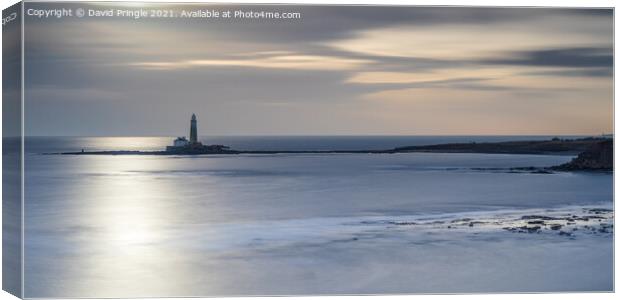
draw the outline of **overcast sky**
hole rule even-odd
[[[613,131],[612,50],[612,10],[580,10],[537,8],[444,8],[301,6],[227,6],[231,9],[301,12],[303,18],[296,20],[218,20],[193,19],[135,20],[112,18],[70,18],[39,20],[26,18],[26,135],[87,136],[138,136],[187,135],[190,114],[197,114],[200,135],[332,135],[421,134],[428,135],[461,134],[599,134]],[[78,7],[74,4],[28,3],[28,8]],[[86,8],[105,9],[104,5],[80,6]],[[191,6],[175,5],[176,9],[196,9]],[[200,6],[220,10],[223,6]],[[112,3],[110,7],[121,8],[120,4]]]

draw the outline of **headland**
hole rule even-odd
[[[521,154],[544,155],[567,155],[578,156],[568,163],[550,168],[540,169],[535,171],[573,171],[580,170],[613,171],[613,138],[606,136],[569,139],[554,138],[549,140],[537,140],[521,141],[452,143],[397,147],[392,149],[374,150],[286,150],[236,150],[224,145],[205,145],[198,141],[197,124],[196,116],[192,115],[190,123],[190,139],[179,137],[173,141],[173,145],[161,151],[140,151],[122,150],[100,151],[85,151],[53,153],[44,153],[48,154],[73,155],[214,155],[237,154],[385,154],[408,153],[468,153],[491,154]]]

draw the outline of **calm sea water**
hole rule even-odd
[[[171,142],[167,138],[29,138],[26,143],[25,264],[26,297],[72,297],[191,296],[278,294],[501,291],[597,290],[609,288],[609,269],[605,267],[610,240],[593,250],[606,253],[592,258],[583,251],[552,241],[544,247],[561,247],[567,257],[583,255],[583,261],[605,275],[588,279],[559,277],[556,283],[550,273],[547,284],[527,280],[528,276],[514,277],[525,282],[510,284],[510,280],[498,281],[507,267],[523,268],[524,264],[506,265],[502,261],[512,258],[495,254],[509,248],[520,249],[516,256],[528,256],[529,246],[538,249],[532,241],[520,241],[521,248],[511,244],[461,242],[457,239],[441,248],[431,242],[415,247],[420,255],[412,256],[411,243],[401,244],[405,239],[378,231],[368,243],[343,247],[336,242],[348,239],[352,229],[342,225],[359,219],[413,216],[596,205],[611,205],[613,198],[613,177],[609,174],[575,173],[539,174],[471,170],[475,168],[501,168],[556,165],[569,161],[571,156],[412,153],[408,154],[235,155],[191,156],[75,156],[43,155],[39,153],[86,150],[158,150]],[[270,150],[385,149],[399,146],[454,142],[532,139],[527,137],[214,137],[202,139],[207,143],[225,144],[241,150]],[[471,250],[462,257],[464,267],[474,261],[488,261],[488,267],[473,275],[445,268],[459,263],[453,252],[460,247]],[[443,271],[434,277],[420,277],[409,272],[424,272],[424,268]],[[473,276],[479,280],[464,286],[448,283]],[[538,269],[554,259],[535,260]],[[416,268],[401,270],[403,264],[418,264]],[[579,263],[570,265],[565,268],[587,268]]]

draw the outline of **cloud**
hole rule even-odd
[[[89,87],[74,88],[70,88],[59,86],[36,86],[25,90],[25,96],[27,99],[32,98],[47,100],[60,99],[64,99],[64,101],[121,101],[125,100],[124,94],[110,89],[105,89]]]
[[[464,79],[465,78],[492,79],[514,75],[515,70],[510,68],[446,68],[444,69],[426,70],[406,72],[361,72],[357,73],[348,79],[347,83],[367,84],[384,83],[423,83],[439,81]]]
[[[608,10],[596,11],[574,10],[499,8],[501,9],[459,10],[464,15],[454,18],[458,21],[446,20],[455,10],[445,10],[442,15],[440,10],[430,10],[430,16],[408,22],[359,29],[356,34],[342,39],[325,41],[323,45],[339,50],[353,53],[383,57],[422,59],[460,63],[470,61],[474,63],[481,60],[503,59],[506,53],[552,49],[591,48],[612,48],[613,33],[612,28],[613,19]],[[437,18],[435,22],[426,19],[431,17]]]
[[[609,68],[613,67],[613,52],[611,48],[580,47],[582,48],[563,48],[536,50],[513,52],[506,58],[481,60],[481,63],[486,64],[513,65],[538,66],[568,67],[579,68],[597,68],[604,67]]]
[[[142,62],[130,63],[129,65],[141,68],[157,70],[166,70],[205,67],[230,67],[253,68],[308,70],[349,70],[358,68],[363,65],[371,62],[367,60],[315,55],[295,54],[289,53],[282,55],[277,55],[282,52],[276,52],[262,52],[257,54],[256,58],[236,59],[203,59],[195,60],[169,61],[161,62],[157,61],[151,62]],[[265,53],[276,53],[276,55],[269,56]]]
[[[564,117],[579,118],[579,111],[588,112],[581,129],[571,123],[565,131],[583,132],[598,126],[595,132],[608,131],[609,119],[607,111],[612,104],[610,54],[607,50],[612,48],[613,10],[518,8],[430,7],[210,5],[214,9],[279,9],[302,12],[302,19],[293,21],[259,20],[236,21],[181,19],[154,19],[130,20],[102,18],[31,20],[26,29],[26,85],[32,91],[27,99],[28,129],[32,134],[81,135],[156,135],[185,133],[185,119],[192,111],[200,115],[209,134],[299,134],[439,133],[499,131],[509,133],[540,132],[559,128],[569,121],[554,116],[554,105],[572,108]],[[29,3],[35,8],[53,8],[61,5],[52,3]],[[205,9],[204,5],[186,4],[169,7],[189,9]],[[518,119],[502,129],[501,120]],[[528,116],[528,109],[536,111],[537,121]],[[115,7],[115,4],[98,3],[98,8]],[[444,126],[437,120],[456,120]]]
[[[583,68],[579,69],[571,68],[564,68],[552,70],[535,71],[531,71],[522,73],[522,75],[529,76],[533,76],[546,77],[550,76],[573,77],[596,77],[610,79],[610,81],[613,77],[613,67],[607,68]]]

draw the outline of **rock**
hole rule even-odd
[[[539,226],[534,226],[532,227],[527,227],[528,232],[531,233],[537,232],[542,228]]]
[[[468,218],[464,218],[460,219],[452,220],[451,223],[466,222],[472,221],[474,219]]]
[[[589,212],[592,213],[598,214],[605,213],[609,213],[614,211],[610,209],[599,208],[595,208],[593,209],[589,209]]]
[[[392,222],[388,222],[388,224],[395,225],[417,225],[417,223],[415,222],[406,222],[394,221],[390,221]]]
[[[530,173],[535,174],[554,174],[553,172],[545,169],[540,169],[538,170],[533,171]]]
[[[552,168],[553,170],[572,171],[613,171],[613,140],[609,139],[592,144],[587,150],[579,154],[578,156],[568,163],[553,167]]]
[[[540,220],[537,220],[533,221],[528,221],[528,224],[538,224],[543,225],[545,224],[544,221]]]
[[[550,229],[553,230],[558,230],[562,228],[563,226],[559,224],[554,224],[550,226]]]
[[[546,216],[538,215],[526,215],[521,217],[522,220],[530,220],[534,219],[543,220],[558,220],[558,218]]]
[[[477,224],[485,224],[485,222],[479,221],[473,221],[469,223],[468,226],[471,227],[472,227]]]

